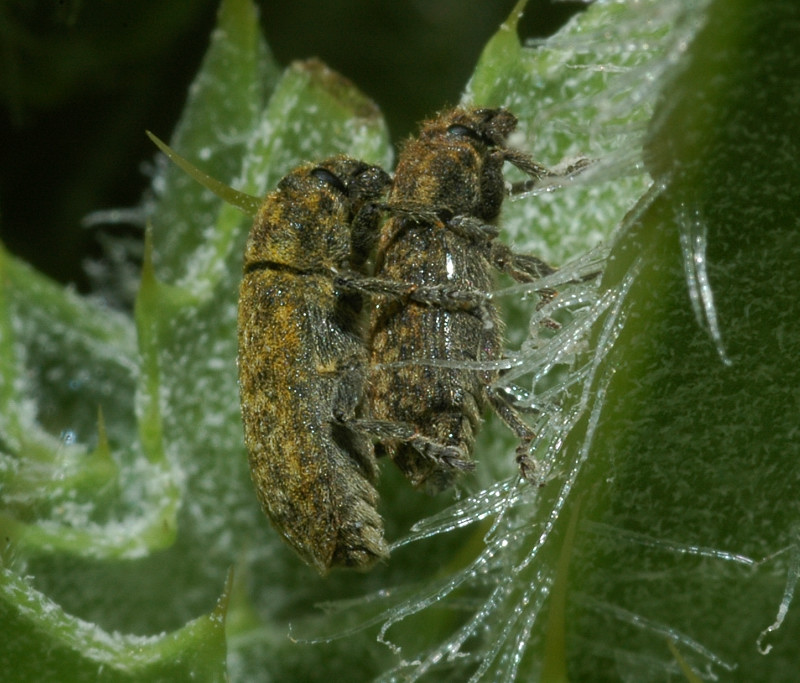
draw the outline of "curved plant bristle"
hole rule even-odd
[[[162,152],[174,163],[199,183],[211,191],[229,204],[237,208],[249,216],[254,217],[262,203],[262,199],[236,190],[208,175],[178,154],[150,131],[146,131],[147,135]]]

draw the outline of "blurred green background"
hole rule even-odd
[[[149,183],[142,165],[156,153],[143,131],[148,128],[168,139],[180,113],[188,86],[205,52],[219,0],[172,3],[144,0],[134,3],[99,0],[0,0],[0,167],[0,238],[8,249],[58,281],[74,283],[81,292],[90,289],[82,261],[103,255],[95,229],[81,228],[81,219],[94,210],[135,206]],[[317,56],[357,84],[381,106],[396,142],[412,132],[416,122],[447,104],[456,103],[483,46],[514,6],[516,0],[482,0],[474,4],[457,0],[295,0],[291,2],[259,0],[262,28],[278,61],[285,65],[295,59]],[[520,28],[521,38],[543,37],[551,34],[586,3],[531,0]],[[114,226],[112,232],[138,234],[138,229]]]

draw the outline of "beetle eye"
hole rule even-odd
[[[453,137],[465,137],[482,143],[486,143],[486,140],[477,132],[472,128],[459,124],[452,124],[447,129],[447,135]]]
[[[310,171],[310,174],[325,183],[334,188],[342,194],[344,195],[348,195],[348,191],[346,187],[339,177],[322,167],[316,167]]]

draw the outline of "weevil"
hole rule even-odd
[[[304,560],[322,574],[337,566],[366,569],[389,556],[375,486],[378,470],[371,438],[353,425],[361,415],[367,356],[359,319],[363,296],[351,286],[358,278],[377,233],[379,213],[373,204],[387,191],[391,179],[381,168],[342,156],[299,166],[279,181],[277,188],[263,199],[237,192],[203,173],[148,132],[158,147],[191,176],[254,219],[244,252],[238,311],[238,364],[242,418],[251,475],[260,503],[273,525]]]
[[[336,565],[365,569],[389,555],[377,506],[378,494],[375,488],[378,470],[370,437],[350,424],[359,418],[367,358],[358,319],[362,303],[360,294],[337,286],[335,278],[338,271],[358,271],[368,250],[368,235],[377,228],[378,213],[372,204],[388,188],[389,176],[380,169],[342,156],[292,170],[264,201],[256,217],[245,248],[238,312],[238,362],[242,416],[252,478],[262,506],[276,528],[306,561],[323,574]]]
[[[481,294],[492,290],[494,269],[503,271],[519,281],[532,282],[555,271],[550,265],[533,256],[518,254],[494,239],[499,232],[494,224],[507,191],[502,167],[506,161],[521,169],[535,182],[552,173],[524,153],[505,145],[518,120],[505,109],[452,109],[422,124],[418,136],[408,141],[401,152],[387,204],[391,216],[381,228],[374,277],[448,291],[461,297],[462,304],[434,305],[388,298],[377,302],[370,321],[371,370],[368,385],[372,417],[409,424],[429,441],[457,451],[444,461],[416,448],[409,442],[385,442],[382,447],[412,483],[435,492],[449,486],[460,472],[473,468],[472,450],[485,407],[489,403],[520,440],[517,456],[523,475],[533,478],[526,449],[535,435],[504,395],[492,388],[498,376],[498,371],[469,369],[469,363],[494,361],[502,357],[502,326],[496,310],[487,298],[478,306]],[[435,362],[464,363],[464,367],[445,367]]]

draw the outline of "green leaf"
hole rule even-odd
[[[191,673],[205,680],[222,680],[226,668],[223,623],[215,616],[211,628],[187,620],[206,611],[222,588],[224,570],[187,602],[174,583],[181,586],[181,567],[188,557],[175,545],[187,492],[185,471],[173,441],[165,437],[165,413],[172,415],[163,369],[172,312],[197,305],[197,294],[157,280],[150,248],[137,304],[136,319],[107,309],[98,299],[81,297],[58,287],[0,250],[0,402],[0,526],[4,587],[0,634],[3,670],[11,670],[23,680],[182,680]],[[253,120],[261,108],[270,65],[252,5],[241,0],[227,0],[219,12],[220,31],[216,33],[181,123],[181,136],[201,145],[222,131],[207,116],[209,106],[229,106],[226,132],[247,138],[241,123]],[[206,237],[194,229],[181,231],[175,208],[188,198],[175,192],[153,212],[152,222],[178,224],[160,252],[162,273],[174,273],[191,251],[207,252]],[[172,634],[158,638],[110,634],[154,634],[167,630]],[[170,186],[169,172],[155,179],[156,187]],[[230,419],[227,430],[238,437],[236,419]],[[231,167],[223,158],[214,168]],[[232,341],[227,348],[233,366]],[[231,565],[231,554],[220,563]]]
[[[7,569],[0,568],[0,614],[5,633],[3,650],[0,659],[4,671],[13,675],[13,680],[21,682],[53,680],[86,681],[166,681],[190,680],[197,677],[205,681],[225,681],[225,617],[227,594],[223,595],[217,606],[210,614],[194,619],[175,632],[153,637],[129,636],[106,632],[97,626],[67,614],[58,606],[24,580]],[[37,643],[43,652],[37,653],[30,643]]]
[[[240,169],[241,158],[258,122],[262,109],[278,78],[278,70],[259,31],[256,8],[246,0],[226,0],[220,7],[217,26],[200,70],[191,87],[182,115],[172,139],[172,146],[179,150],[193,150],[209,175],[224,181],[230,181]],[[219,204],[216,198],[197,184],[181,170],[164,160],[153,183],[156,199],[148,207],[148,214],[155,226],[153,259],[157,274],[167,282],[192,281],[194,274],[188,271],[199,259],[207,269],[209,260],[217,262],[225,257],[230,238],[227,232],[213,232],[208,226],[214,225]]]
[[[383,467],[380,488],[392,559],[368,574],[335,573],[323,580],[301,564],[269,526],[252,491],[241,433],[236,378],[236,294],[249,221],[160,157],[146,209],[149,223],[140,289],[132,316],[58,287],[0,250],[0,667],[28,680],[252,680],[653,680],[714,675],[741,680],[791,680],[798,620],[789,602],[800,567],[796,523],[796,342],[797,199],[797,9],[787,1],[692,3],[663,1],[594,3],[549,40],[523,47],[515,33],[523,1],[486,46],[462,98],[465,104],[508,107],[521,119],[518,146],[549,167],[583,155],[594,162],[580,177],[511,199],[503,209],[501,240],[565,267],[547,283],[562,294],[539,311],[533,287],[501,283],[496,295],[508,324],[509,368],[503,380],[534,409],[541,489],[518,481],[509,431],[489,419],[477,446],[478,469],[456,497],[422,497],[392,467]],[[314,59],[278,70],[259,32],[254,6],[245,0],[224,0],[210,45],[170,146],[203,171],[245,193],[261,196],[299,162],[345,153],[389,167],[392,155],[381,112],[349,82]],[[603,278],[574,282],[604,264]],[[539,324],[546,315],[560,320],[558,331]],[[238,579],[224,586],[232,564]]]
[[[800,331],[791,307],[800,293],[792,276],[800,264],[797,215],[800,138],[791,112],[799,85],[798,6],[787,2],[715,2],[677,70],[664,85],[644,153],[657,188],[615,240],[603,286],[625,293],[617,311],[606,313],[595,328],[618,326],[618,336],[599,360],[589,410],[597,415],[596,424],[578,430],[570,438],[592,440],[580,487],[593,492],[585,510],[587,533],[576,572],[575,634],[603,650],[629,653],[624,671],[679,670],[664,641],[672,640],[696,673],[710,669],[738,680],[791,680],[799,631],[790,596],[798,577],[796,418],[797,356]],[[575,656],[574,677],[598,672],[597,662],[584,653]],[[776,615],[789,609],[785,623]]]

